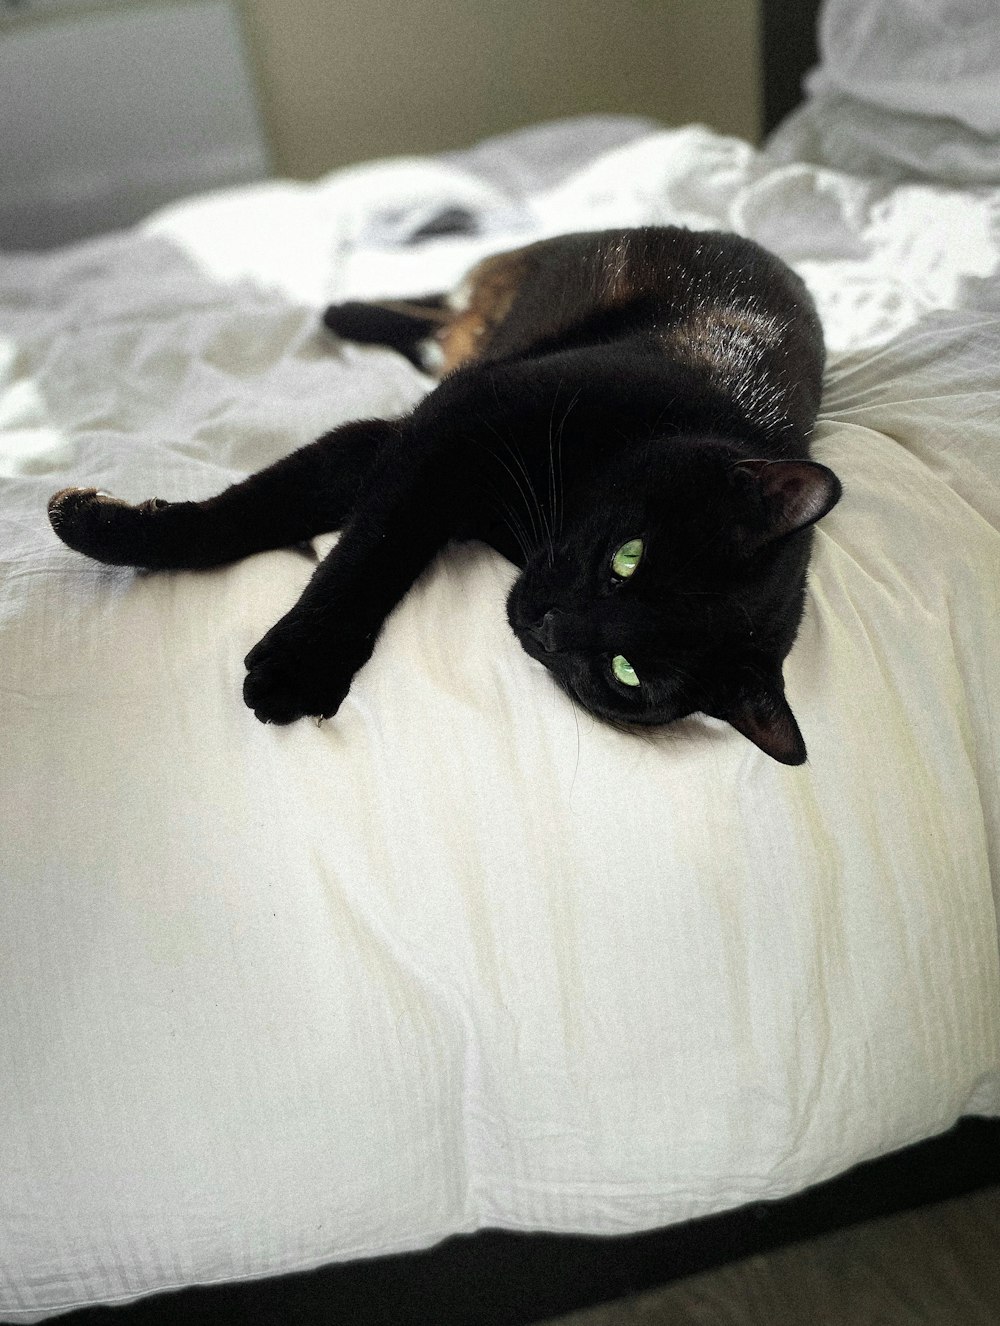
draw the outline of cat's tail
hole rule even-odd
[[[329,306],[323,316],[324,325],[340,337],[362,344],[377,344],[396,350],[422,371],[432,371],[436,369],[433,341],[434,334],[453,319],[454,315],[442,294],[411,300],[382,300],[371,302],[352,301]]]

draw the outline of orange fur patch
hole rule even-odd
[[[435,335],[443,356],[439,372],[443,376],[481,353],[487,347],[490,333],[509,313],[523,275],[523,264],[520,251],[495,255],[484,260],[471,270],[464,284],[468,292],[467,301]]]

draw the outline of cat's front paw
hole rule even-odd
[[[291,613],[275,625],[244,659],[247,672],[243,689],[244,701],[262,723],[287,724],[306,716],[329,718],[336,713],[349,690],[354,674],[366,658],[346,648],[346,641],[332,641]]]
[[[93,488],[66,488],[53,495],[48,504],[48,516],[53,529],[60,539],[71,548],[101,562],[118,565],[149,565],[146,530],[151,515],[166,508],[169,504],[156,498],[136,506]]]

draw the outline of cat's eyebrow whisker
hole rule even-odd
[[[504,493],[495,485],[491,485],[491,491],[499,514],[515,539],[521,552],[525,566],[529,562],[540,541],[537,530],[532,519],[532,530],[530,534],[524,521],[510,503]],[[502,458],[491,452],[494,457],[506,470],[524,497],[516,476],[506,465]],[[528,517],[532,515],[531,509],[525,500]]]
[[[530,548],[522,534],[521,534],[506,513],[502,513],[504,521],[510,531],[518,546],[526,566],[530,558]]]
[[[498,500],[498,508],[499,514],[515,540],[526,564],[530,560],[531,550],[531,543],[523,524],[512,509],[503,502],[499,494],[494,493]]]
[[[520,468],[527,490],[523,487],[508,466],[504,466],[520,492],[528,512],[536,542],[541,544],[544,535],[548,535],[551,550],[551,534],[546,525],[541,505],[522,455],[514,447],[509,439],[503,436],[497,428],[487,420],[483,421],[489,429]],[[496,378],[494,375],[490,380],[494,398],[499,407],[500,401]],[[529,493],[534,502],[535,513],[528,500]],[[491,452],[502,465],[502,458],[495,452]],[[540,529],[536,526],[535,512],[537,512]]]
[[[557,449],[556,464],[558,479],[558,511],[553,513],[553,520],[556,530],[556,536],[561,540],[563,529],[564,507],[564,490],[562,456],[562,442],[563,432],[570,413],[575,406],[582,392],[582,388],[578,388],[571,399],[564,413],[558,431],[556,445]]]
[[[526,563],[530,560],[531,548],[531,542],[523,523],[514,510],[507,502],[499,488],[494,483],[488,483],[483,485],[495,502],[498,513],[511,533]]]
[[[561,380],[554,394],[548,428],[548,455],[550,522],[549,553],[549,562],[550,568],[554,563],[554,542],[553,533],[555,525],[556,513],[554,450],[554,417],[559,394],[562,387]]]
[[[551,521],[546,519],[545,511],[537,493],[522,455],[510,442],[506,441],[506,445],[509,452],[518,464],[524,477],[527,489],[535,503],[541,529],[541,534],[548,545],[548,560],[551,567],[554,562],[554,544]],[[551,439],[551,418],[550,420],[550,441]],[[540,536],[539,543],[544,540]]]
[[[531,543],[523,524],[512,509],[501,501],[500,506],[500,514],[518,545],[526,564],[530,560],[531,552]]]
[[[547,539],[550,551],[550,565],[554,549],[551,530],[545,518],[544,510],[536,492],[529,472],[522,456],[504,436],[491,424],[486,424],[506,449],[508,453],[519,467],[524,479],[523,487],[518,481],[514,472],[505,466],[517,485],[526,504],[532,520],[532,526],[538,542],[542,543]],[[528,494],[534,502],[534,512],[528,504]],[[534,514],[537,513],[540,528],[536,527]],[[493,453],[497,459],[503,462],[501,457]]]
[[[535,544],[541,542],[541,537],[535,517],[535,513],[528,499],[528,495],[520,479],[499,453],[492,448],[486,447],[489,453],[505,471],[511,479],[524,502],[527,514],[530,520]],[[488,425],[497,438],[502,442],[505,441],[496,430]]]

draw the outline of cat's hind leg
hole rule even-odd
[[[168,502],[155,498],[134,505],[92,488],[66,488],[54,494],[48,505],[49,519],[56,534],[69,547],[103,563],[158,569],[206,568],[241,559],[255,552],[295,545],[346,524],[382,444],[398,435],[401,421],[367,420],[348,423],[207,500],[194,502]]]
[[[324,325],[342,338],[362,344],[377,344],[396,350],[422,371],[435,372],[437,368],[434,340],[435,334],[455,317],[442,294],[411,300],[387,300],[371,302],[352,301],[328,307],[323,316]]]

